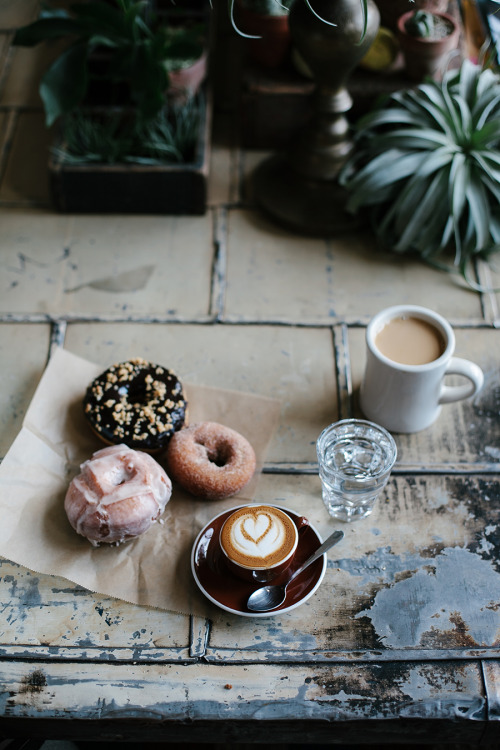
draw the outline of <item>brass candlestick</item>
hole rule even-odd
[[[261,164],[254,174],[256,200],[261,208],[274,219],[293,229],[316,235],[329,235],[348,230],[355,225],[355,220],[344,211],[345,198],[343,189],[337,183],[338,175],[353,149],[346,115],[353,103],[345,85],[349,75],[371,46],[379,28],[379,11],[372,0],[368,0],[368,17],[366,34],[362,40],[363,20],[361,0],[311,0],[318,19],[303,0],[295,0],[290,10],[289,19],[292,43],[312,72],[316,86],[314,95],[312,119],[299,135],[286,154],[272,157]]]

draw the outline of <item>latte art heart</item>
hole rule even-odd
[[[223,550],[234,561],[243,566],[263,568],[275,565],[284,560],[294,551],[297,539],[297,531],[294,523],[284,512],[270,506],[250,506],[238,510],[227,519],[221,533],[221,542]]]
[[[238,535],[242,537],[248,542],[253,543],[258,546],[265,539],[268,543],[274,531],[279,533],[279,524],[273,523],[273,517],[269,514],[258,514],[251,517],[243,516],[235,526],[238,530]]]

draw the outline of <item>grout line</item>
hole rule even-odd
[[[49,351],[49,358],[51,358],[56,348],[64,347],[65,336],[66,336],[67,325],[65,321],[53,321],[51,328],[51,333]]]
[[[190,615],[190,633],[189,637],[190,641],[190,657],[201,658],[206,654],[209,635],[210,633],[210,621],[203,617]]]
[[[478,464],[479,463],[437,463],[433,465],[425,464],[396,464],[391,473],[398,476],[413,475],[482,475],[486,476],[500,473],[500,464],[495,462]],[[266,462],[263,467],[262,474],[271,475],[314,475],[318,473],[318,464],[314,462],[293,463],[277,462]]]
[[[222,207],[217,207],[213,211],[214,253],[211,281],[210,304],[209,314],[213,318],[214,322],[220,322],[224,316],[227,269],[227,211]]]
[[[182,325],[200,325],[217,323],[221,325],[246,327],[245,326],[302,328],[322,330],[343,326],[351,328],[365,328],[369,319],[363,322],[357,319],[344,319],[332,324],[331,319],[323,322],[313,321],[302,321],[282,319],[238,319],[224,315],[224,319],[216,318],[212,312],[205,316],[189,317],[156,314],[150,315],[141,314],[124,316],[109,314],[95,314],[91,315],[82,313],[75,314],[25,313],[5,313],[0,313],[0,323],[51,323],[58,321],[69,323],[84,323],[91,322],[120,324],[141,323],[152,323]],[[455,330],[463,330],[492,329],[500,326],[500,319],[496,324],[483,322],[473,323],[450,323]]]
[[[336,377],[338,396],[338,415],[339,419],[343,419],[352,417],[352,385],[350,355],[348,337],[348,327],[344,324],[335,326],[332,330],[334,349],[334,355],[336,370]]]
[[[479,283],[485,290],[480,294],[482,310],[485,321],[488,322],[496,328],[500,328],[500,314],[498,304],[497,295],[494,286],[490,266],[486,263],[482,262],[478,262],[477,273]]]

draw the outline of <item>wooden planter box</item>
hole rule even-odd
[[[49,162],[50,185],[54,207],[61,212],[82,213],[117,213],[202,215],[206,212],[207,187],[209,168],[212,113],[211,96],[206,92],[202,113],[200,129],[193,163],[156,165],[124,164],[87,164],[77,165],[66,163],[60,156],[50,155]]]

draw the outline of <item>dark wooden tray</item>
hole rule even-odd
[[[52,197],[54,207],[61,212],[90,213],[132,213],[201,215],[206,212],[207,185],[209,169],[212,113],[211,95],[207,92],[202,105],[202,120],[193,162],[182,164],[148,165],[132,164],[71,164],[52,152],[48,164]]]

